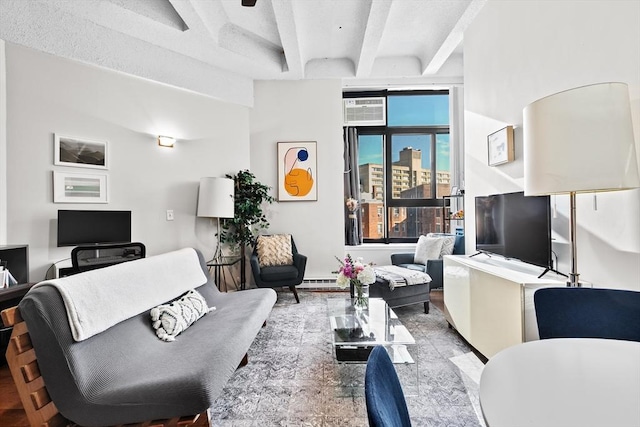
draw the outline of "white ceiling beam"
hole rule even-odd
[[[168,0],[184,22],[188,29],[188,30],[195,31],[201,34],[207,32],[207,30],[202,18],[190,0]]]
[[[463,39],[464,32],[480,11],[485,4],[487,0],[472,0],[445,40],[431,60],[426,66],[421,74],[428,75],[437,73]]]
[[[214,64],[216,60],[216,52],[211,51],[216,47],[204,25],[195,11],[190,6],[189,0],[177,0],[178,9],[172,2],[174,8],[189,30],[179,30],[110,2],[94,0],[73,1],[69,0],[59,0],[51,3],[43,2],[33,2],[32,7],[34,11],[40,8],[61,11],[80,20],[77,24],[81,30],[89,21],[103,28],[115,31],[152,44],[204,62],[208,64]],[[83,38],[92,36],[89,32],[83,37],[78,37],[78,44],[87,43]],[[52,19],[45,20],[45,26],[56,25],[56,21]],[[114,44],[108,42],[105,47]],[[62,27],[65,23],[57,23]]]
[[[224,70],[205,62],[108,28],[90,21],[44,2],[4,1],[0,2],[0,39],[66,58],[87,63],[192,91],[230,102],[249,106],[253,106],[253,80],[238,73]],[[118,55],[112,55],[105,47],[117,51]],[[72,42],[51,43],[52,40]]]
[[[304,77],[303,63],[299,44],[292,0],[272,0],[271,2],[284,53],[283,71],[287,71],[293,76],[300,78]]]
[[[366,25],[359,57],[357,61],[356,70],[356,77],[365,77],[370,76],[375,59],[392,3],[392,0],[382,0],[378,1],[372,1]]]
[[[169,0],[176,11],[190,28],[189,22],[196,19],[193,15],[194,12],[197,16],[197,21],[201,22],[208,35],[216,45],[218,44],[219,32],[222,27],[230,21],[226,12],[219,2],[205,2],[189,0]],[[190,8],[182,4],[186,2],[189,3]]]
[[[203,38],[209,37],[216,46],[215,51],[218,56],[223,50],[228,52],[226,56],[232,55],[242,57],[244,61],[249,61],[253,64],[271,70],[279,71],[281,62],[280,47],[271,45],[265,40],[232,23],[220,2],[202,2],[191,0],[169,0],[176,11],[188,26],[194,25],[191,31]]]

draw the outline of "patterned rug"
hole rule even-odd
[[[249,351],[249,364],[237,370],[210,412],[213,426],[368,426],[364,393],[364,380],[365,364],[338,363],[334,358],[325,298],[349,295],[335,292],[313,292],[299,290],[300,304],[296,304],[292,292],[278,292],[278,301],[264,327],[260,332]],[[411,365],[396,365],[414,426],[484,426],[478,403],[478,383],[483,365],[466,344],[447,324],[440,310],[432,305],[429,314],[424,314],[422,304],[394,309],[398,316],[415,338],[417,344],[408,348],[416,363]]]

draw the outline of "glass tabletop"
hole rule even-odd
[[[359,310],[354,309],[351,298],[328,298],[327,303],[333,339],[333,345],[342,349],[351,347],[355,348],[372,347],[378,345],[386,346],[393,360],[393,352],[402,352],[397,358],[407,362],[406,345],[415,344],[415,340],[408,330],[400,321],[393,310],[380,298],[369,298],[369,309]]]
[[[229,256],[223,256],[217,259],[213,259],[206,262],[207,267],[225,266],[229,266],[234,264],[240,261],[242,257],[235,255],[231,255]]]

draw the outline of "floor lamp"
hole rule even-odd
[[[211,177],[206,177],[200,179],[199,193],[198,198],[197,216],[202,217],[217,218],[217,246],[213,258],[214,261],[221,261],[222,257],[221,236],[220,218],[234,218],[234,179]]]
[[[601,83],[568,90],[538,100],[525,107],[523,111],[525,195],[543,195],[568,194],[570,198],[570,228],[571,270],[567,286],[580,286],[577,268],[576,221],[576,193],[623,190],[639,187],[640,183],[633,131],[628,86],[623,83]]]

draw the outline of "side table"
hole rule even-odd
[[[221,278],[226,278],[223,268],[226,267],[230,267],[241,261],[241,256],[223,256],[217,259],[213,259],[207,262],[206,264],[210,272],[213,267],[214,271],[214,280],[219,290],[221,290]],[[231,275],[236,290],[238,289],[238,285],[235,280],[235,276]],[[228,289],[225,280],[225,293]]]

